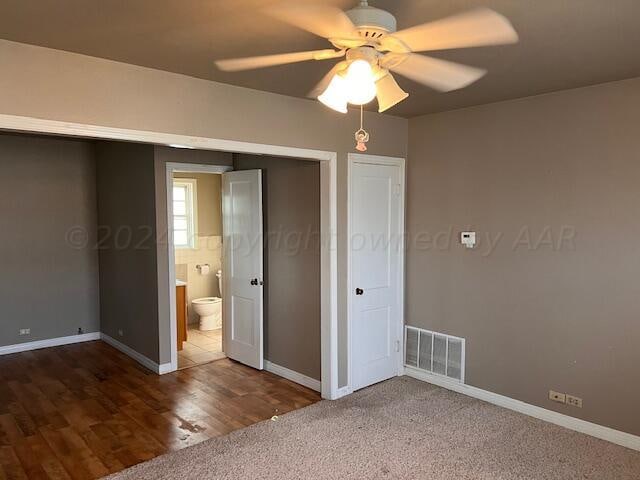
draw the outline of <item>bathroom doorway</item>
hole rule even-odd
[[[177,370],[227,358],[260,370],[264,369],[264,337],[263,320],[264,312],[262,187],[260,170],[231,171],[233,167],[168,162],[166,166],[167,174],[167,207],[169,259],[169,293],[172,358],[172,369]]]
[[[174,250],[177,346],[178,369],[184,369],[226,358],[223,342],[222,257],[222,213],[221,172],[197,171],[186,167],[184,171],[174,170],[171,179],[172,185],[173,243],[170,247]]]

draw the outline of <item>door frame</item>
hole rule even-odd
[[[166,190],[167,220],[167,238],[168,252],[169,284],[168,294],[169,300],[169,304],[171,351],[171,367],[170,371],[176,371],[178,367],[177,332],[177,319],[176,290],[175,249],[173,235],[173,177],[174,173],[191,173],[220,174],[233,170],[233,166],[219,165],[211,165],[171,162],[166,162],[166,180],[167,186]]]
[[[349,153],[347,171],[347,238],[348,242],[347,253],[347,332],[348,352],[347,361],[348,379],[345,394],[353,392],[353,326],[352,309],[353,305],[352,252],[353,215],[352,210],[353,204],[352,200],[353,196],[352,188],[353,170],[354,164],[384,165],[400,167],[400,196],[399,229],[402,238],[402,242],[399,254],[399,282],[397,296],[399,314],[396,326],[399,345],[397,356],[397,376],[404,375],[404,326],[405,262],[405,250],[406,246],[404,237],[406,209],[405,205],[406,191],[406,162],[404,158],[354,153]]]
[[[342,395],[338,388],[338,345],[337,270],[337,152],[301,148],[195,136],[78,123],[6,114],[0,114],[0,131],[8,131],[69,136],[82,138],[127,141],[169,146],[181,146],[196,149],[290,157],[320,162],[321,241],[321,396],[326,399],[335,399]],[[166,328],[167,318],[159,315],[159,343]],[[157,373],[167,373],[171,371],[171,364],[160,364]],[[163,351],[164,345],[159,345],[159,350]],[[163,291],[159,285],[159,295]]]

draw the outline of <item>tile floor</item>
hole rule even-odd
[[[187,341],[183,343],[183,349],[178,352],[178,368],[181,369],[203,364],[226,357],[222,350],[222,330],[218,329],[209,331],[199,331],[196,325],[189,325],[187,335]]]

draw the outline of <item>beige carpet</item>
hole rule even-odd
[[[538,480],[551,479],[640,480],[640,453],[574,432],[406,377],[401,377],[369,388],[335,402],[324,401],[281,417],[276,421],[267,421],[133,467],[111,477],[115,479],[351,479],[409,479]]]

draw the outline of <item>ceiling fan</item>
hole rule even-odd
[[[379,112],[384,112],[408,97],[392,76],[393,72],[434,89],[445,92],[466,87],[483,76],[486,70],[413,53],[429,51],[517,43],[518,36],[511,24],[504,16],[485,8],[477,9],[436,21],[396,31],[396,19],[391,13],[368,5],[368,0],[362,0],[357,7],[345,12],[336,7],[324,4],[284,2],[265,9],[265,13],[277,19],[327,39],[336,49],[329,49],[243,58],[218,60],[216,64],[222,71],[238,71],[313,60],[324,60],[345,57],[327,73],[310,94],[332,109],[343,113],[347,113],[347,104],[364,105],[377,97]]]

